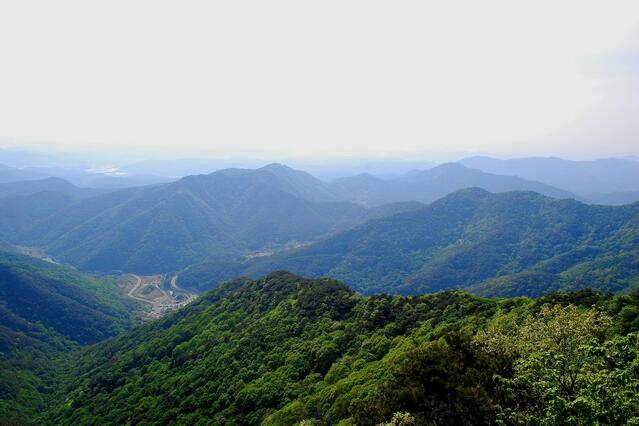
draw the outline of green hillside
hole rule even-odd
[[[140,273],[154,273],[174,271],[208,256],[223,259],[241,256],[251,251],[269,249],[297,241],[309,241],[328,234],[349,228],[366,220],[413,207],[411,203],[367,210],[350,202],[332,201],[329,194],[322,192],[322,183],[306,174],[277,164],[255,170],[229,169],[206,175],[190,176],[169,184],[122,190],[78,201],[40,221],[27,221],[31,226],[19,233],[13,233],[11,241],[24,245],[40,247],[56,258],[84,270],[95,271],[121,270]]]
[[[639,329],[639,295],[616,297],[586,291],[570,294],[557,294],[535,301],[525,298],[493,300],[481,299],[457,291],[425,296],[359,296],[343,285],[330,279],[309,280],[281,271],[258,281],[236,280],[223,284],[183,310],[87,349],[78,359],[52,408],[37,418],[38,423],[61,425],[93,424],[334,425],[377,425],[394,417],[395,425],[430,424],[557,424],[558,419],[569,419],[569,424],[618,424],[639,420],[638,379],[635,371],[639,352]]]
[[[423,208],[372,221],[300,249],[279,255],[242,262],[219,263],[213,260],[187,268],[180,275],[179,284],[193,288],[211,288],[230,271],[235,275],[259,276],[272,270],[285,269],[310,277],[329,276],[343,281],[363,294],[385,293],[418,294],[453,289],[467,289],[479,295],[494,296],[509,296],[522,295],[538,297],[551,291],[591,287],[614,292],[635,288],[639,283],[639,204],[615,207],[591,206],[572,200],[556,200],[530,192],[516,192],[492,194],[477,188],[459,191]]]
[[[5,183],[0,183],[0,236],[5,239],[14,240],[19,235],[50,216],[72,205],[74,201],[86,198],[106,192],[105,190],[86,188],[79,188],[61,178],[45,178],[47,179],[30,180]]]
[[[130,327],[136,322],[133,315],[138,306],[124,296],[114,283],[90,277],[70,269],[13,253],[0,253],[0,423],[11,417],[20,417],[41,408],[57,377],[63,374],[69,361],[66,354],[82,345],[91,344],[112,336]]]

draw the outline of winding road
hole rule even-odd
[[[145,299],[135,295],[134,292],[136,292],[139,288],[142,282],[142,280],[139,276],[134,274],[129,274],[132,276],[138,281],[136,283],[127,294],[130,298],[147,303],[154,305],[152,301]]]
[[[152,309],[147,315],[151,318],[159,318],[162,314],[168,310],[172,310],[186,305],[195,299],[197,295],[186,291],[180,288],[176,283],[177,275],[173,276],[170,282],[173,289],[177,290],[185,296],[186,300],[179,302],[175,300],[174,296],[161,287],[158,276],[148,277],[143,277],[130,273],[129,276],[134,277],[136,281],[132,288],[127,292],[127,296],[132,299],[150,304]],[[160,297],[153,297],[145,298],[135,293],[150,286],[159,291]]]
[[[171,286],[175,289],[180,291],[187,296],[187,300],[184,302],[180,302],[183,304],[187,304],[193,301],[197,296],[196,294],[189,292],[178,286],[177,282],[178,274],[176,274],[172,277],[171,282]]]

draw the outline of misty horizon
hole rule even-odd
[[[512,155],[496,151],[420,150],[404,152],[400,151],[385,153],[367,153],[343,155],[335,154],[313,155],[296,155],[288,153],[266,152],[258,151],[243,153],[232,152],[218,153],[204,150],[200,151],[163,149],[159,147],[131,147],[125,148],[87,145],[72,147],[56,144],[52,145],[9,142],[0,143],[0,164],[3,158],[11,158],[7,162],[17,162],[16,167],[43,167],[67,165],[101,168],[116,167],[133,164],[137,162],[174,162],[191,161],[195,162],[220,161],[252,164],[256,165],[273,163],[294,164],[322,164],[326,165],[353,162],[379,161],[408,162],[426,161],[435,164],[453,162],[472,157],[488,157],[503,160],[511,160],[531,158],[553,158],[577,162],[607,159],[622,159],[639,160],[639,156],[630,151],[611,155],[589,155],[575,151],[573,155],[557,155],[550,152],[538,154],[532,153],[520,155]]]

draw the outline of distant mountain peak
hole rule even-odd
[[[449,162],[447,163],[443,163],[428,170],[431,170],[429,171],[442,170],[448,170],[452,171],[457,170],[465,170],[469,169],[469,168],[459,163],[453,162]]]
[[[295,171],[295,169],[280,163],[271,163],[264,166],[257,170],[281,171]]]
[[[449,162],[438,165],[430,169],[422,170],[415,170],[408,173],[402,178],[405,180],[414,180],[429,179],[437,177],[441,177],[448,174],[455,173],[459,173],[476,171],[458,163]]]
[[[208,176],[225,175],[227,176],[238,175],[254,174],[263,172],[278,173],[305,173],[280,163],[271,163],[264,166],[255,169],[251,168],[229,168],[217,170],[209,174]],[[190,176],[185,176],[186,179]]]
[[[66,179],[54,176],[50,176],[52,177],[47,177],[39,180],[29,181],[27,182],[39,182],[37,181],[43,182],[54,183],[63,184],[67,185],[71,187],[77,187],[67,180]]]

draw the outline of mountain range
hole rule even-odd
[[[299,241],[303,242],[362,223],[367,220],[415,207],[416,203],[406,203],[367,209],[348,202],[334,201],[321,182],[307,174],[278,165],[271,165],[257,170],[228,169],[207,175],[190,176],[168,184],[126,189],[75,201],[42,218],[25,231],[11,237],[15,243],[43,248],[46,252],[62,261],[87,270],[102,271],[121,270],[144,273],[170,272],[212,255],[222,258],[235,257],[250,251],[262,250]]]
[[[171,272],[205,260],[211,268],[236,272],[244,258],[259,258],[325,238],[371,220],[421,208],[421,203],[430,203],[458,190],[476,186],[495,193],[517,190],[532,191],[559,199],[580,198],[570,193],[545,184],[512,176],[497,175],[468,168],[454,162],[425,170],[410,172],[399,178],[385,180],[367,174],[325,182],[306,173],[275,163],[258,169],[225,169],[206,175],[187,176],[174,182],[115,190],[79,188],[58,178],[0,184],[0,237],[15,244],[37,247],[60,261],[88,271],[126,271],[147,274]],[[313,277],[326,271],[309,271]],[[357,283],[339,275],[360,290]]]
[[[168,182],[184,176],[211,172],[233,167],[253,168],[264,162],[254,159],[216,159],[212,158],[153,160],[122,160],[95,158],[91,161],[106,164],[110,161],[120,165],[97,168],[85,160],[73,160],[0,148],[0,163],[7,166],[0,166],[0,182],[61,177],[80,187],[118,188]],[[576,195],[584,200],[599,202],[606,199],[606,194],[638,192],[639,162],[633,157],[611,158],[583,161],[569,160],[553,157],[529,157],[504,160],[485,156],[476,156],[459,159],[457,164],[488,173],[505,176],[513,176],[547,185]],[[324,159],[290,160],[296,168],[306,170],[323,180],[329,181],[358,174],[370,174],[384,180],[393,180],[406,175],[409,170],[425,170],[434,168],[438,164],[420,158],[408,159],[353,159]]]
[[[429,203],[458,190],[471,187],[478,187],[494,193],[518,190],[534,191],[541,194],[557,198],[576,198],[574,194],[534,181],[528,181],[516,176],[497,175],[466,167],[457,163],[447,163],[425,170],[416,170],[391,180],[383,180],[368,174],[363,174],[352,177],[341,178],[331,182],[330,186],[332,190],[339,198],[368,206],[382,205],[386,203],[413,200],[425,203]]]
[[[636,160],[616,158],[585,161],[573,161],[552,157],[536,157],[502,160],[489,157],[476,156],[460,160],[459,163],[467,167],[502,175],[516,175],[522,178],[540,182],[566,190],[585,198],[597,197],[603,194],[635,191],[639,191],[639,164]]]
[[[508,296],[525,295],[538,297],[550,291],[592,287],[613,292],[639,287],[639,204],[616,207],[586,205],[574,200],[557,200],[531,192],[514,192],[495,194],[479,189],[461,190],[422,208],[371,221],[305,247],[275,255],[241,261],[221,263],[213,259],[187,268],[179,276],[180,285],[198,289],[209,288],[218,282],[237,275],[260,276],[269,271],[283,269],[311,277],[329,276],[343,281],[364,294],[385,293],[418,294],[454,289],[466,289],[476,294],[488,296]]]

